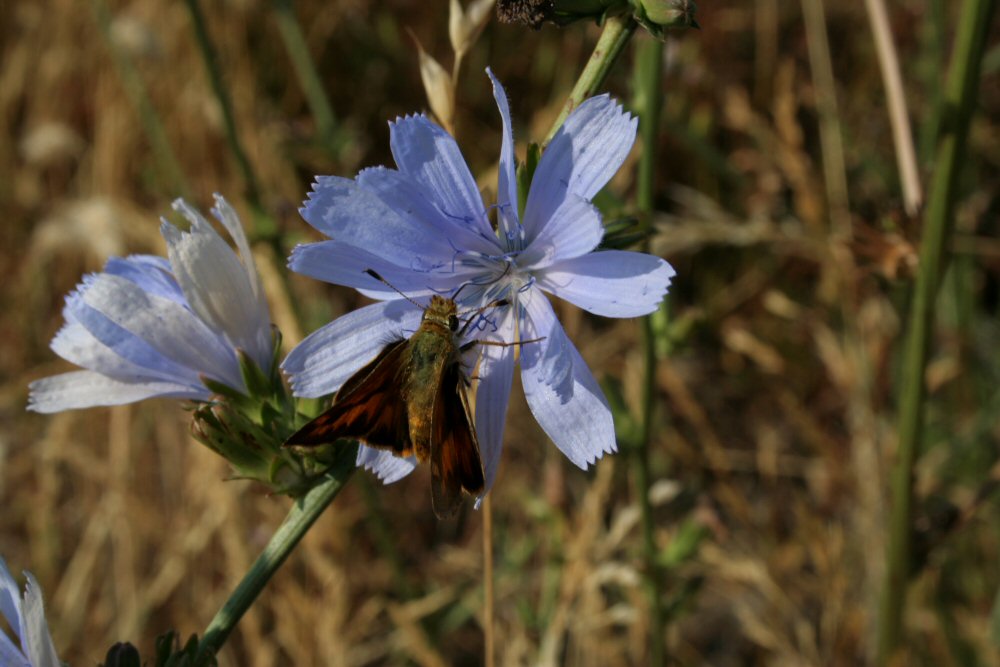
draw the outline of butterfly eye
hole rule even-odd
[[[459,326],[459,318],[455,315],[449,315],[449,326],[452,331],[456,331]]]

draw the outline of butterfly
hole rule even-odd
[[[503,345],[508,344],[483,341],[460,342],[475,317],[461,324],[454,299],[433,295],[423,314],[419,328],[409,338],[388,343],[376,357],[347,380],[336,394],[330,408],[308,423],[285,441],[285,446],[314,446],[345,438],[358,439],[370,447],[387,450],[400,457],[415,456],[419,463],[431,462],[431,506],[440,519],[454,514],[460,504],[463,491],[473,496],[482,495],[485,482],[484,471],[467,392],[469,381],[462,369],[461,354],[477,343]],[[478,310],[506,305],[506,301],[499,301]],[[366,273],[388,284],[381,276],[369,269]]]

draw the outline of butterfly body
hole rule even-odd
[[[307,446],[329,443],[341,438],[355,438],[371,447],[388,450],[401,457],[415,456],[418,462],[431,464],[432,502],[436,515],[447,516],[454,512],[461,500],[462,491],[475,495],[481,494],[484,486],[484,474],[466,391],[467,380],[462,372],[459,321],[455,301],[433,295],[418,329],[410,338],[389,343],[376,358],[349,378],[337,393],[330,408],[290,437],[284,445]]]

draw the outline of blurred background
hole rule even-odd
[[[147,657],[161,632],[200,633],[287,513],[291,501],[229,477],[226,463],[188,437],[186,407],[169,400],[43,416],[25,412],[28,382],[70,368],[46,347],[60,326],[63,296],[111,255],[165,252],[157,220],[181,194],[206,211],[214,191],[224,194],[244,216],[288,349],[306,333],[363,303],[358,294],[285,273],[284,259],[294,244],[318,238],[296,213],[316,174],[354,175],[360,167],[390,163],[387,119],[429,108],[409,31],[449,70],[448,3],[230,0],[202,4],[245,162],[236,153],[185,2],[0,1],[0,415],[0,550],[16,576],[25,568],[39,577],[60,658],[74,665],[96,665],[114,641],[132,640]],[[660,328],[651,465],[656,554],[664,585],[666,647],[674,665],[855,665],[870,663],[887,528],[888,478],[895,442],[900,353],[922,218],[906,215],[872,33],[862,3],[705,1],[697,13],[701,30],[676,33],[666,43],[653,250],[677,268],[666,324]],[[993,489],[1000,476],[1000,240],[1000,27],[993,25],[959,190],[952,261],[942,287],[928,373],[929,411],[916,477],[916,565],[905,612],[905,665],[999,665],[1000,507]],[[221,665],[477,665],[483,660],[482,513],[466,507],[457,520],[439,522],[430,511],[426,470],[387,488],[359,473],[307,536],[238,627],[220,659]],[[626,452],[579,472],[544,438],[515,387],[502,466],[493,496],[497,660],[500,665],[649,665],[649,618],[637,489]],[[483,68],[491,66],[508,90],[519,148],[544,136],[600,33],[591,23],[535,31],[491,21],[467,55],[457,86],[456,133],[484,190],[494,188],[501,124]],[[927,185],[959,2],[908,0],[891,4],[890,25],[900,56],[922,183]],[[614,401],[622,449],[635,440],[642,362],[639,322],[602,320],[562,306],[563,323]],[[601,201],[609,219],[634,212],[636,149]],[[627,51],[604,86],[627,104],[633,97],[634,50]],[[295,64],[296,50],[312,59],[330,106],[316,107]]]

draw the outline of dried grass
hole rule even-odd
[[[666,551],[690,520],[709,532],[700,549],[668,571],[668,596],[677,603],[667,633],[669,651],[679,665],[856,665],[868,660],[883,548],[886,472],[893,446],[893,367],[916,227],[900,211],[888,125],[862,7],[826,4],[855,234],[832,235],[818,134],[817,98],[798,9],[791,3],[702,3],[702,31],[671,41],[660,206],[654,249],[676,265],[674,352],[657,372],[659,430],[652,454],[655,481],[666,493],[655,509],[657,544]],[[290,502],[228,477],[226,465],[186,436],[186,412],[166,401],[42,417],[23,412],[29,380],[65,369],[45,347],[60,322],[61,295],[111,253],[162,252],[156,222],[173,198],[87,2],[7,2],[0,36],[0,242],[1,318],[0,551],[15,570],[31,569],[41,581],[60,656],[76,665],[96,664],[113,641],[131,639],[147,654],[160,631],[200,632],[282,519]],[[356,479],[322,518],[240,625],[222,656],[222,665],[480,664],[482,645],[480,516],[471,510],[455,522],[438,523],[429,511],[426,473],[366,494]],[[580,474],[556,453],[515,397],[508,422],[508,445],[494,497],[498,665],[644,665],[650,626],[643,593],[636,497],[622,454]],[[946,294],[921,492],[971,512],[956,530],[928,530],[934,550],[909,599],[910,664],[999,664],[987,622],[1000,576],[996,501],[976,496],[998,454],[996,345],[997,253],[975,239],[996,235],[997,94],[984,86],[983,112],[974,128],[959,258]],[[311,121],[265,2],[205,3],[242,138],[279,228],[291,242],[312,234],[295,214],[313,175],[389,162],[386,119],[424,105],[413,53],[401,35],[410,26],[434,57],[446,56],[447,18],[442,8],[359,1],[295,4],[348,144],[337,156],[310,143]],[[141,75],[197,203],[204,205],[215,190],[238,202],[244,190],[181,3],[136,0],[112,5],[115,35]],[[594,28],[530,33],[491,24],[468,57],[458,93],[458,132],[474,167],[487,172],[499,146],[498,122],[481,69],[489,62],[509,87],[521,137],[541,135],[574,72]],[[276,317],[290,344],[323,322],[357,305],[357,296],[296,277],[284,288],[279,255],[260,249]],[[622,378],[626,404],[636,405],[637,325],[597,320],[564,308],[567,328],[599,375]],[[910,26],[927,21],[913,4],[892,11],[903,62],[916,62],[927,48]],[[935,77],[915,67],[904,74],[917,121],[931,113],[925,96]],[[628,78],[619,73],[609,85],[623,95]]]

